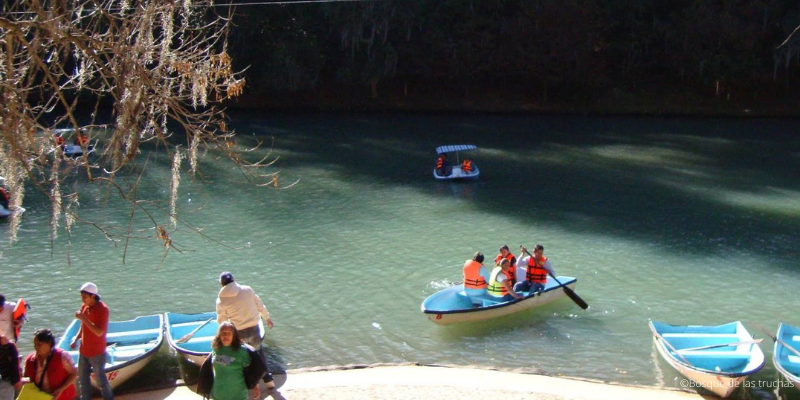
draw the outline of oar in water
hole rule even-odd
[[[728,343],[720,344],[708,345],[697,347],[687,348],[678,350],[679,352],[683,352],[701,350],[716,348],[736,346],[746,344],[757,344],[761,343],[764,339],[754,339],[756,340],[743,341]]]
[[[585,310],[589,307],[587,303],[581,298],[571,289],[561,283],[553,274],[548,271],[548,275],[552,277],[563,290],[567,296],[571,299],[580,307]],[[525,253],[532,257],[533,256],[526,248]]]
[[[800,351],[797,350],[791,346],[780,339],[776,336],[772,334],[760,325],[756,324],[754,325],[768,336],[774,341],[779,343],[786,348],[791,351],[798,356],[800,356]]]
[[[179,344],[187,342],[189,340],[201,329],[215,319],[215,318],[212,317],[207,320],[192,331],[189,333],[185,335],[176,341],[176,343],[180,343]]]

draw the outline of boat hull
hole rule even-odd
[[[480,174],[479,168],[477,166],[473,166],[474,169],[470,172],[463,172],[460,166],[452,167],[452,171],[450,175],[444,176],[438,175],[436,169],[433,169],[433,176],[438,180],[470,180],[477,179]]]
[[[548,304],[566,296],[565,290],[552,279],[548,279],[546,287],[542,292],[531,295],[530,293],[524,292],[525,298],[502,302],[498,302],[489,296],[481,297],[484,301],[482,306],[473,305],[472,301],[463,291],[463,284],[444,289],[430,296],[422,303],[421,308],[429,320],[437,324],[442,325],[481,321],[497,318]],[[560,276],[558,280],[565,286],[571,289],[575,289],[577,278]]]
[[[653,340],[659,353],[666,362],[684,376],[693,381],[693,385],[710,391],[723,398],[729,397],[748,376],[760,370],[765,362],[763,353],[757,343],[752,343],[753,339],[740,322],[714,326],[680,326],[651,321],[650,326],[654,334]],[[725,346],[726,343],[744,343],[734,346]],[[665,344],[665,339],[670,345]]]
[[[774,345],[773,358],[773,364],[782,376],[784,376],[795,387],[800,388],[800,356],[790,350],[777,340]],[[800,328],[781,323],[776,334],[778,339],[796,350],[800,350]]]
[[[164,336],[163,329],[163,315],[142,316],[130,321],[110,321],[108,325],[105,373],[112,390],[120,386],[146,366],[158,351],[163,343]],[[68,352],[72,357],[77,368],[79,352],[70,349],[70,343],[80,329],[80,321],[74,319],[57,344],[56,347]],[[92,375],[92,386],[99,388],[93,373]]]

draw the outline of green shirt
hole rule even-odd
[[[234,350],[230,347],[225,346],[212,351],[212,356],[214,379],[214,383],[211,392],[211,398],[218,400],[247,400],[248,396],[248,392],[244,378],[244,368],[251,363],[250,355],[242,345],[238,350]]]

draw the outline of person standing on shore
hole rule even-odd
[[[7,302],[4,295],[0,293],[0,334],[13,342],[15,331],[15,326],[18,322],[13,319],[13,311],[17,304],[12,302]]]
[[[16,346],[7,336],[0,334],[0,400],[13,400],[15,397],[15,392],[21,388],[22,384],[19,365],[19,355]]]
[[[77,379],[77,373],[72,358],[69,353],[55,347],[56,341],[54,336],[49,329],[38,329],[34,334],[33,342],[35,351],[25,358],[23,374],[24,379],[35,384],[40,390],[53,396],[53,400],[73,400],[76,396],[76,389],[74,384]]]
[[[80,385],[80,400],[91,400],[92,395],[91,372],[93,371],[104,400],[113,400],[113,394],[105,373],[106,353],[106,340],[109,317],[109,309],[99,296],[97,287],[94,283],[86,282],[80,289],[82,304],[81,308],[75,313],[75,317],[82,322],[78,333],[72,341],[70,347],[75,350],[79,338],[80,342],[78,369],[78,374]]]
[[[222,324],[225,320],[230,320],[237,330],[243,341],[255,349],[264,362],[265,367],[267,365],[266,358],[262,346],[263,337],[259,330],[259,321],[262,316],[268,328],[272,329],[274,324],[267,309],[260,298],[250,286],[237,284],[231,272],[226,272],[221,273],[219,280],[222,287],[216,301],[216,308],[218,323]],[[272,375],[267,371],[264,380],[267,384],[267,389],[271,391],[275,386]]]

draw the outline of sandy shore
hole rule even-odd
[[[622,385],[588,380],[459,367],[405,365],[358,366],[289,370],[286,375],[276,375],[277,390],[267,394],[263,386],[261,398],[272,398],[276,400],[310,400],[315,399],[338,400],[369,400],[376,399],[399,400],[407,399],[434,400],[471,399],[477,397],[510,400],[559,400],[566,399],[607,400],[640,399],[657,400],[698,400],[704,398],[694,392],[650,387]],[[177,386],[173,388],[115,396],[119,400],[198,400],[202,398],[185,386]]]

